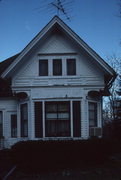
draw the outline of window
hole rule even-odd
[[[27,137],[28,135],[28,109],[27,102],[26,104],[22,104],[20,108],[21,108],[21,137]]]
[[[97,125],[97,103],[94,103],[90,102],[89,105],[89,127],[96,127]]]
[[[0,112],[0,137],[4,136],[3,135],[3,114],[1,110]]]
[[[48,60],[39,60],[39,76],[48,76]]]
[[[67,75],[76,75],[76,60],[74,59],[67,59]]]
[[[42,106],[43,108],[42,102],[36,102],[34,103],[35,117],[35,122],[34,120],[35,124],[35,137],[39,138],[43,137],[43,110]]]
[[[54,59],[53,62],[53,75],[58,76],[62,75],[62,60],[60,59]]]
[[[69,102],[46,102],[45,107],[46,113],[45,111],[46,123],[45,131],[46,133],[46,137],[65,137],[70,136],[70,113]]]
[[[11,137],[17,137],[17,115],[15,114],[13,115],[11,115]]]

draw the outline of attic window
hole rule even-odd
[[[67,59],[67,75],[76,75],[76,60],[74,59]]]
[[[53,75],[58,76],[62,75],[62,60],[60,59],[53,59]]]
[[[39,60],[39,76],[48,76],[48,60]]]

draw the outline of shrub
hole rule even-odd
[[[12,152],[14,160],[14,162],[25,169],[34,170],[49,170],[63,168],[81,167],[86,166],[90,164],[92,165],[106,161],[109,157],[110,155],[121,150],[121,146],[115,141],[106,140],[102,139],[92,139],[88,140],[84,140],[76,141],[72,140],[66,141],[59,141],[61,140],[56,141],[52,140],[46,141],[38,140],[40,141],[22,141],[15,144],[12,148]]]

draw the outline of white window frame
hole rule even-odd
[[[33,103],[32,107],[34,107],[34,103],[37,102],[42,102],[42,113],[43,129],[43,138],[48,139],[48,138],[50,139],[54,139],[52,138],[57,139],[66,138],[70,139],[68,138],[73,138],[73,105],[73,101],[80,101],[80,104],[82,104],[82,98],[78,99],[74,99],[76,98],[72,99],[32,99],[32,103]],[[50,101],[54,101],[52,102],[57,101],[61,101],[59,102],[65,101],[69,101],[70,103],[70,136],[68,137],[46,137],[45,134],[45,103]],[[35,139],[39,139],[41,138],[36,138],[35,135],[35,130],[34,132],[34,137]],[[34,125],[35,117],[35,116],[33,116],[33,123]],[[79,139],[81,138],[82,140],[82,136],[81,136],[78,138],[74,137],[75,139]],[[81,118],[82,116],[82,112],[80,108],[81,114]],[[82,124],[82,119],[80,119],[81,121]]]
[[[101,109],[101,104],[102,102],[101,101],[89,100],[88,101],[88,106],[87,110],[88,114],[88,128],[89,126],[89,103],[97,103],[97,126],[95,127],[99,127],[102,128],[101,119],[102,119],[101,112],[102,114]]]
[[[78,67],[77,65],[78,57],[76,53],[74,53],[70,54],[72,53],[65,54],[67,53],[62,53],[56,54],[56,53],[52,55],[50,54],[51,55],[47,54],[42,55],[44,54],[42,54],[38,56],[38,77],[41,78],[46,78],[50,77],[52,78],[56,78],[61,77],[59,78],[66,77],[70,78],[73,77],[78,76]],[[48,60],[48,76],[39,76],[39,61],[42,60]],[[62,75],[53,75],[53,60],[55,59],[61,59],[62,63]],[[74,75],[67,75],[67,59],[75,59],[76,65],[76,74]]]

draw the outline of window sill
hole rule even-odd
[[[34,78],[37,79],[71,79],[69,78],[74,79],[79,79],[80,77],[81,76],[73,75],[74,76],[70,75],[68,76],[39,76]]]

